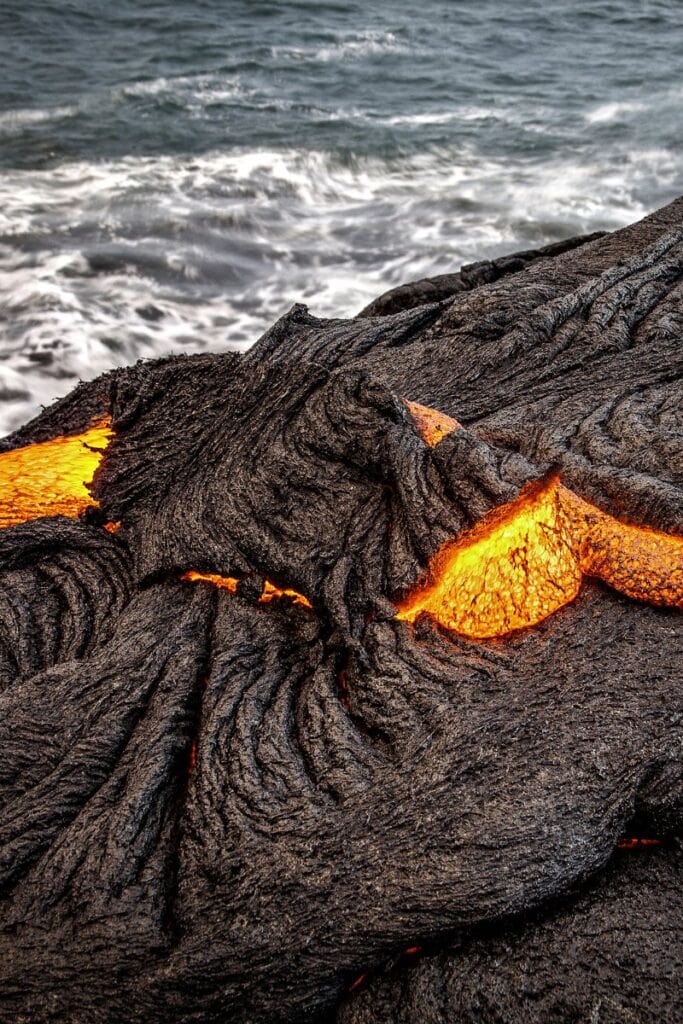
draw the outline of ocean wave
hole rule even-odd
[[[379,119],[386,125],[414,127],[469,122],[497,121],[505,124],[518,126],[528,124],[528,118],[518,111],[496,106],[477,106],[459,105],[450,110],[429,111],[412,114],[396,115]],[[538,118],[542,116],[543,110],[537,109],[534,114]]]
[[[62,120],[75,116],[79,109],[77,105],[63,105],[50,108],[22,109],[12,109],[0,112],[0,132],[7,130],[13,132],[26,126],[48,122]]]
[[[646,103],[631,101],[616,101],[601,105],[589,111],[585,115],[585,120],[589,123],[594,124],[616,120],[625,114],[630,114],[644,111],[647,107]]]
[[[221,73],[198,74],[171,76],[162,76],[152,79],[119,84],[106,89],[95,89],[80,98],[78,103],[43,108],[11,109],[0,112],[0,135],[11,137],[21,133],[27,127],[53,123],[80,116],[101,118],[108,117],[123,104],[138,101],[160,102],[171,101],[177,109],[184,109],[193,115],[210,113],[213,105],[240,102],[248,104],[255,92],[245,87],[238,76]],[[259,109],[258,104],[254,104],[252,109]]]
[[[410,47],[392,31],[367,30],[362,32],[350,34],[334,42],[322,45],[317,44],[290,46],[292,45],[276,45],[269,48],[272,57],[319,62],[324,62],[361,59],[379,54],[392,53],[397,54],[409,52]]]
[[[677,116],[683,96],[683,88],[680,84],[670,85],[648,88],[647,99],[621,99],[600,104],[589,109],[584,114],[584,120],[590,124],[598,124],[622,121],[633,115],[645,115],[649,112],[656,112],[658,118],[667,111]]]
[[[0,431],[10,430],[50,399],[110,367],[172,352],[245,348],[295,301],[306,301],[317,315],[350,316],[383,290],[405,280],[446,272],[473,260],[599,228],[615,229],[674,196],[679,164],[667,149],[615,154],[610,158],[542,161],[493,158],[462,145],[393,160],[339,157],[325,152],[261,149],[193,156],[129,157],[114,161],[65,163],[46,171],[7,171],[0,179],[0,317],[3,322],[3,360],[0,364]]]
[[[208,103],[249,97],[251,91],[243,86],[239,76],[216,72],[169,76],[162,76],[148,80],[140,80],[130,83],[125,83],[110,90],[110,95],[115,99],[145,97],[170,97],[176,102],[182,103],[188,99]]]

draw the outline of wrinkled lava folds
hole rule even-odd
[[[517,501],[497,509],[468,532],[447,542],[435,555],[425,576],[398,605],[397,619],[413,621],[422,613],[428,613],[442,626],[464,636],[480,639],[498,637],[540,622],[577,597],[584,576],[598,578],[629,597],[661,606],[683,607],[683,538],[622,522],[594,507],[554,478],[524,492]],[[55,514],[75,517],[97,503],[87,489],[113,435],[110,419],[102,417],[81,434],[59,437],[7,452],[0,456],[0,528]],[[460,425],[450,416],[406,400],[407,407],[424,442],[433,447]],[[281,596],[310,609],[309,599],[296,591],[265,581],[259,601],[263,604]],[[237,592],[238,579],[189,570],[183,580],[204,581]],[[104,526],[114,533],[118,523]]]

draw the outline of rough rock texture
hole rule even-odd
[[[481,261],[464,266],[457,272],[424,279],[395,287],[369,303],[357,316],[363,318],[388,315],[429,303],[438,302],[452,297],[461,292],[468,291],[525,269],[534,261],[558,255],[604,236],[603,231],[588,235],[580,236],[546,246],[536,250],[528,250],[490,260]]]
[[[392,602],[414,584],[439,546],[549,472],[608,513],[683,534],[683,200],[631,228],[529,258],[437,303],[421,304],[422,283],[396,314],[323,322],[296,306],[247,354],[167,360],[115,372],[81,387],[4,443],[4,449],[83,429],[96,415],[111,414],[116,434],[94,481],[99,505],[78,522],[51,518],[0,533],[0,894],[0,1020],[94,1024],[314,1020],[333,1010],[355,976],[420,941],[437,948],[457,933],[458,949],[416,970],[429,973],[422,996],[402,1003],[403,980],[357,995],[343,1020],[423,1021],[440,985],[437,1021],[611,1020],[622,1004],[634,1020],[651,1020],[651,1008],[675,1005],[681,950],[678,859],[667,852],[609,866],[618,837],[636,826],[675,843],[683,809],[683,631],[680,612],[633,602],[595,583],[540,626],[501,640],[476,642],[445,633],[424,617],[413,626],[395,620]],[[437,407],[465,424],[431,449],[424,443],[401,398]],[[626,992],[611,923],[630,901],[644,911],[627,933],[643,950]],[[307,595],[311,611],[284,600],[257,604],[263,578]],[[238,594],[180,578],[188,569],[242,578]],[[539,922],[527,916],[590,879],[592,888]],[[569,926],[576,936],[576,957],[561,941]],[[536,1011],[520,993],[538,987]],[[106,520],[123,524],[114,536],[101,529]]]
[[[432,1024],[514,1022],[533,1024],[564,1021],[606,1024],[679,1021],[683,994],[683,946],[681,942],[683,894],[680,882],[681,851],[673,849],[641,853],[619,853],[608,869],[580,894],[564,899],[560,906],[527,919],[479,927],[438,954],[426,955],[408,968],[407,961],[383,973],[341,1005],[337,1018],[338,1024]],[[652,942],[652,935],[666,930],[676,921],[667,943]]]

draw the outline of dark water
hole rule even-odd
[[[588,230],[625,224],[682,192],[683,6],[675,0],[580,1],[433,0],[360,3],[239,0],[151,3],[138,0],[0,0],[0,430],[8,430],[71,384],[111,366],[171,351],[245,347],[295,300],[307,301],[316,314],[351,314],[378,292],[404,279],[453,270],[459,263]]]

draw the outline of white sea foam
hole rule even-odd
[[[432,112],[427,112],[409,115],[396,115],[384,119],[384,123],[391,125],[412,126],[417,126],[435,124],[443,124],[466,119],[463,115],[462,110],[452,110],[454,111]]]
[[[203,106],[207,104],[240,98],[244,99],[250,95],[250,91],[243,86],[239,76],[216,72],[171,76],[163,76],[145,81],[144,80],[123,84],[110,90],[110,96],[115,99],[122,97],[127,98],[169,96],[177,103],[184,106],[199,105]]]
[[[630,114],[643,111],[647,109],[646,104],[640,102],[616,101],[601,105],[587,112],[585,118],[587,122],[593,124],[607,122],[617,120],[625,114]]]
[[[0,369],[0,430],[10,430],[81,378],[90,378],[108,368],[171,352],[245,348],[295,301],[306,301],[318,315],[351,315],[380,292],[402,281],[454,270],[465,262],[597,228],[614,228],[642,216],[647,209],[673,196],[677,162],[667,150],[640,151],[605,160],[503,161],[462,146],[389,162],[374,158],[340,161],[320,152],[259,150],[188,157],[130,157],[116,161],[64,163],[47,171],[7,171],[0,178],[0,319],[3,323]]]
[[[271,47],[271,56],[300,60],[324,62],[362,59],[367,56],[385,53],[407,53],[410,47],[391,31],[366,30],[362,32],[347,34],[334,42],[322,46],[315,44],[299,46],[279,45]],[[413,45],[411,52],[416,53]]]
[[[523,114],[517,110],[502,107],[488,106],[475,106],[459,105],[450,110],[430,111],[405,115],[395,115],[381,119],[383,123],[395,126],[407,126],[414,127],[419,126],[469,122],[496,121],[512,125],[521,125],[526,123]],[[536,110],[536,117],[542,116],[542,110]]]
[[[78,111],[78,105],[64,105],[50,108],[24,109],[12,109],[0,112],[0,133],[8,130],[13,132],[25,126],[60,120],[74,116]]]

